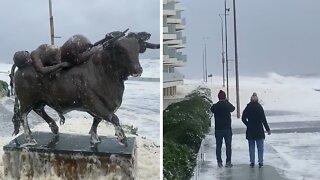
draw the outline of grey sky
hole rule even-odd
[[[237,17],[238,47],[239,71],[240,75],[264,75],[269,72],[275,72],[284,75],[289,75],[319,73],[320,61],[320,55],[319,51],[320,45],[320,0],[261,0],[257,1],[251,0],[236,0]],[[186,17],[187,25],[185,33],[187,37],[187,47],[184,51],[188,56],[188,62],[186,67],[179,69],[185,74],[187,78],[202,78],[202,65],[203,37],[211,37],[206,40],[207,44],[207,50],[208,72],[213,74],[222,76],[221,45],[221,21],[218,14],[224,12],[224,0],[204,0],[198,1],[182,0],[182,4],[186,10],[182,15]],[[234,59],[233,18],[232,0],[227,0],[228,7],[231,7],[229,15],[227,19],[228,23],[228,27],[229,59]],[[234,69],[234,62],[230,62],[231,69]],[[230,71],[230,77],[234,75],[234,71]]]
[[[160,4],[159,0],[72,0],[52,0],[53,11],[55,32],[55,36],[60,36],[63,38],[55,39],[55,44],[60,46],[70,37],[75,34],[82,34],[89,38],[93,43],[103,38],[106,33],[118,30],[124,30],[129,27],[132,32],[146,31],[152,34],[151,38],[148,42],[160,43]],[[26,50],[31,51],[35,49],[41,44],[50,44],[49,15],[49,0],[1,0],[0,5],[0,62],[11,63],[14,52],[21,50]],[[143,58],[159,58],[160,50],[148,50],[139,57]]]

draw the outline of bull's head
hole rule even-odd
[[[139,60],[139,56],[140,44],[136,38],[131,38],[125,37],[125,33],[129,30],[128,29],[123,32],[109,40],[103,43],[103,48],[106,49],[113,49],[113,53],[115,53],[117,60],[116,58],[117,63],[120,67],[124,67],[126,69],[126,73],[135,77],[139,76],[142,74],[143,70],[140,64]]]
[[[150,39],[151,35],[151,34],[146,32],[142,32],[134,33],[136,32],[131,32],[126,36],[129,37],[136,38],[138,41],[140,45],[140,49],[139,51],[140,53],[144,53],[145,52],[147,48],[152,49],[158,49],[160,48],[160,44],[155,44],[147,42],[146,41]]]

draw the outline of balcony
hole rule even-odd
[[[169,40],[173,40],[177,39],[177,35],[175,34],[163,34],[163,39],[164,41]]]
[[[168,27],[163,27],[163,33],[168,33]]]
[[[176,10],[170,10],[172,9],[166,10],[164,8],[163,13],[163,15],[166,16],[175,16],[176,14]]]
[[[186,26],[186,19],[184,18],[183,17],[182,22],[181,24],[176,24],[176,25],[175,27],[177,31],[182,30],[184,30]]]
[[[163,16],[163,27],[167,27],[168,26],[167,21],[167,17],[165,16]]]
[[[163,10],[175,10],[175,2],[173,1],[168,0],[167,2],[163,4]]]
[[[175,34],[176,33],[176,29],[175,25],[171,24],[168,24],[168,32],[172,34]]]
[[[182,44],[182,40],[167,40],[169,41],[164,41],[163,44],[165,44],[169,45],[169,46]]]
[[[182,22],[183,21],[179,18],[174,18],[168,17],[167,19],[167,23],[170,24],[181,24]]]
[[[184,76],[176,70],[174,71],[176,72],[172,73],[163,72],[163,82],[166,83],[170,82],[183,81]]]
[[[175,66],[176,67],[180,67],[185,65],[187,60],[187,56],[182,54],[182,52],[177,52],[176,49],[174,49],[167,46],[169,45],[164,45],[163,48],[163,55],[164,53],[163,59],[163,63],[169,65]]]

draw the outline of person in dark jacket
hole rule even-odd
[[[219,100],[216,104],[212,104],[211,111],[214,115],[215,123],[215,127],[216,149],[216,155],[217,159],[218,167],[222,167],[221,150],[223,138],[225,140],[226,150],[226,167],[232,167],[231,160],[231,156],[232,152],[231,147],[232,137],[231,118],[231,114],[235,109],[235,107],[226,99],[226,95],[224,91],[220,90],[218,94],[218,98]]]
[[[249,147],[250,165],[253,169],[255,162],[255,142],[257,145],[258,153],[258,157],[259,167],[263,167],[263,161],[264,143],[265,135],[263,127],[263,125],[270,136],[271,132],[269,128],[263,108],[258,101],[258,97],[256,93],[252,94],[250,102],[243,111],[242,118],[243,123],[247,126],[246,134],[246,138],[248,141]]]

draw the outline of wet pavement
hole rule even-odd
[[[231,168],[228,168],[218,173],[218,178],[225,180],[281,180],[283,179],[279,174],[274,167],[267,165],[262,168],[249,168],[247,164],[238,164],[240,165],[235,165]]]
[[[232,180],[284,180],[288,179],[284,174],[283,170],[268,164],[268,159],[271,159],[279,164],[282,164],[282,166],[288,166],[287,162],[283,159],[275,149],[266,141],[265,144],[265,152],[264,154],[266,162],[265,166],[261,168],[258,168],[257,165],[253,168],[249,168],[249,162],[248,151],[246,146],[247,142],[245,138],[245,133],[246,129],[242,128],[237,128],[233,129],[233,135],[232,150],[233,148],[232,156],[233,160],[232,161],[234,166],[231,168],[221,167],[223,168],[218,168],[216,162],[215,150],[215,146],[214,127],[212,127],[210,131],[206,136],[202,144],[202,148],[201,150],[203,158],[198,162],[198,166],[196,168],[196,175],[192,180],[207,180],[211,179]],[[285,122],[269,123],[273,134],[280,133],[307,133],[320,132],[320,121],[305,121],[303,122]],[[223,146],[222,151],[223,158],[224,156],[225,148]],[[248,162],[248,164],[244,163]]]
[[[214,128],[211,128],[211,130],[206,137],[203,142],[202,149],[203,159],[198,162],[198,166],[196,168],[197,173],[197,177],[193,177],[193,180],[268,180],[285,180],[280,173],[281,171],[270,165],[266,164],[261,169],[257,165],[253,168],[249,168],[249,159],[248,152],[247,148],[243,148],[244,146],[246,147],[247,142],[244,134],[233,134],[232,151],[232,158],[233,168],[228,168],[224,167],[220,168],[217,166],[216,159],[215,151],[216,145],[215,146]],[[279,159],[279,163],[283,160],[277,155],[277,152],[269,145],[265,143],[265,160],[270,158],[275,159]],[[223,144],[222,151],[222,158],[225,159],[225,148]],[[247,165],[243,163],[248,162]],[[225,162],[222,163],[225,165]]]

